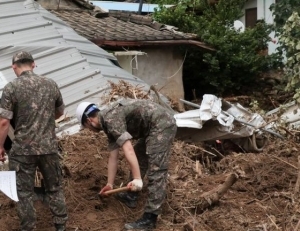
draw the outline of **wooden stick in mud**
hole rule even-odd
[[[225,182],[217,187],[209,191],[202,194],[197,201],[193,201],[197,213],[199,213],[203,211],[207,208],[218,202],[219,200],[227,191],[237,180],[239,178],[238,174],[234,173],[231,173],[225,180]],[[185,221],[184,230],[189,231],[202,231],[203,229],[200,224],[196,222],[195,218],[191,218],[193,219],[188,219]]]
[[[231,173],[225,180],[225,182],[217,187],[217,188],[211,190],[211,191],[203,193],[199,198],[195,204],[196,206],[197,212],[198,212],[202,211],[211,206],[217,203],[219,200],[227,191],[237,180],[239,176],[235,173]]]

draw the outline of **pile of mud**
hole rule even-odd
[[[298,144],[290,140],[276,140],[270,140],[263,153],[244,153],[227,145],[217,144],[214,148],[201,145],[188,144],[181,141],[175,141],[172,150],[169,172],[167,197],[163,207],[163,213],[159,218],[156,230],[205,230],[209,231],[242,230],[297,230],[300,215],[298,203],[299,187],[297,183],[298,175]],[[138,206],[134,209],[129,209],[112,196],[100,199],[97,194],[107,180],[107,162],[108,156],[106,136],[101,133],[97,134],[85,131],[72,136],[66,136],[59,141],[63,156],[64,176],[64,187],[69,215],[68,230],[122,230],[124,223],[138,219],[142,213],[147,194],[147,179],[145,179],[145,186],[140,195]],[[0,231],[18,230],[19,225],[14,201],[13,202],[0,193]],[[36,201],[38,219],[37,230],[53,230],[50,212],[42,202]],[[129,168],[123,155],[120,155],[119,166],[116,181],[116,188],[127,183]],[[234,176],[234,181],[221,193],[222,188],[230,176]],[[217,151],[222,155],[216,155]]]

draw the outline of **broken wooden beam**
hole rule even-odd
[[[197,212],[198,213],[200,213],[211,206],[217,203],[220,199],[227,191],[237,180],[239,178],[238,174],[234,173],[231,173],[231,174],[227,176],[224,183],[213,189],[200,195],[199,198],[191,200],[189,206],[194,208]]]

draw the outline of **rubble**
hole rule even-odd
[[[195,143],[176,139],[173,145],[170,160],[167,197],[163,207],[163,213],[159,218],[156,230],[171,230],[175,231],[192,230],[223,231],[258,230],[295,230],[299,225],[300,216],[299,203],[299,163],[298,159],[299,147],[296,133],[292,133],[283,140],[277,136],[269,135],[267,143],[259,153],[244,150],[229,139]],[[129,209],[112,196],[100,200],[97,194],[102,186],[106,184],[107,178],[107,160],[108,156],[106,136],[101,132],[97,134],[83,130],[71,136],[65,135],[60,138],[60,146],[65,175],[64,186],[69,214],[68,230],[122,230],[124,223],[136,219],[142,214],[147,192],[147,179],[144,180],[145,186],[140,195],[137,209]],[[16,230],[18,226],[15,203],[0,194],[1,207],[0,212],[1,231]],[[52,230],[51,214],[42,203],[35,201],[38,214],[37,230]],[[115,187],[121,187],[127,182],[129,171],[125,158],[121,154]]]

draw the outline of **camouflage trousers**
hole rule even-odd
[[[147,137],[138,140],[134,147],[135,152],[138,160],[142,179],[143,179],[147,173],[148,183],[148,196],[145,208],[145,212],[150,213],[157,214],[157,215],[161,214],[161,207],[165,199],[166,195],[167,180],[170,151],[177,129],[176,125],[174,125],[165,129],[159,135],[154,132]],[[158,136],[163,136],[163,139],[156,140]]]
[[[38,167],[43,176],[43,180],[45,188],[45,191],[49,205],[50,210],[53,216],[53,222],[56,224],[65,224],[68,218],[65,199],[62,187],[62,170],[60,166],[58,154],[49,154],[45,155],[38,155],[40,156],[32,155],[25,156],[9,155],[9,169],[16,172],[17,190],[19,201],[17,204],[17,210],[21,225],[21,231],[31,231],[35,229],[36,218],[36,214],[33,202],[35,177],[36,169]]]

